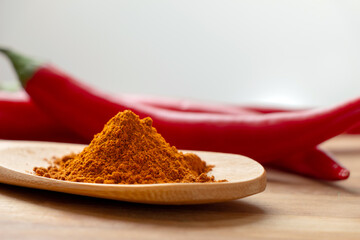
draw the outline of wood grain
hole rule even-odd
[[[242,199],[221,203],[200,205],[176,206],[151,205],[131,203],[32,189],[0,184],[0,239],[78,239],[217,239],[337,239],[360,239],[360,144],[360,137],[351,138],[340,136],[323,145],[326,149],[334,150],[334,154],[340,162],[351,170],[351,177],[347,181],[333,182],[319,181],[282,172],[267,168],[268,183],[265,192]]]

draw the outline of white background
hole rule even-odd
[[[198,1],[150,1],[100,1],[78,0],[74,1],[16,0],[0,0],[0,45],[11,47],[28,54],[51,62],[87,83],[105,91],[116,93],[137,93],[236,103],[271,104],[299,107],[304,106],[322,106],[334,104],[359,96],[360,82],[360,1],[268,1],[257,0],[243,1],[214,1],[210,0]],[[5,58],[0,57],[0,82],[13,81],[15,76]]]

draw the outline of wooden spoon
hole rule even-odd
[[[209,183],[178,183],[156,184],[105,184],[83,183],[74,182],[51,179],[34,175],[32,169],[36,166],[48,167],[49,163],[45,160],[50,159],[54,156],[60,157],[71,152],[79,153],[86,145],[59,143],[20,141],[0,141],[0,182],[8,184],[54,191],[89,196],[133,202],[156,204],[194,204],[219,202],[241,198],[258,193],[264,190],[266,185],[266,176],[264,168],[258,163],[244,156],[232,154],[196,151],[190,151],[196,154],[208,164],[215,166],[209,174],[214,175],[217,180],[225,179],[229,182]]]

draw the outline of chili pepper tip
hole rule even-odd
[[[338,176],[340,180],[344,180],[348,178],[350,175],[350,171],[344,168],[343,168],[339,171]]]

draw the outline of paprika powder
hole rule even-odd
[[[213,166],[209,166],[196,155],[191,153],[184,154],[168,143],[165,140],[156,130],[152,125],[152,119],[149,117],[142,119],[129,110],[119,113],[108,122],[100,133],[96,135],[89,145],[80,154],[71,154],[55,160],[53,165],[47,168],[33,168],[36,175],[62,180],[93,183],[118,184],[138,184],[171,183],[215,182],[213,175],[210,177],[206,174],[211,170]]]

